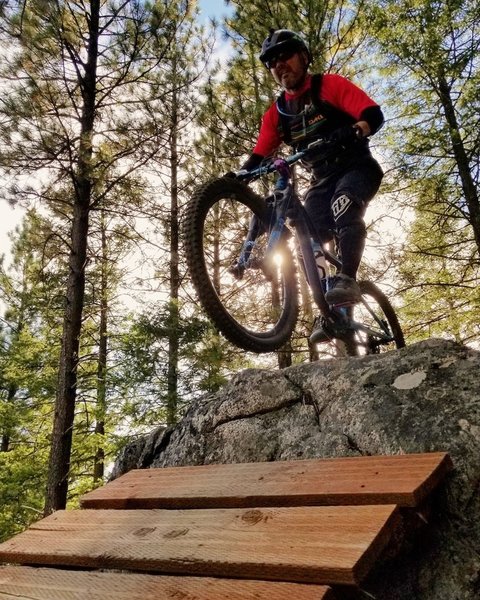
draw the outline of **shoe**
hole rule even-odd
[[[352,304],[360,302],[361,298],[361,291],[357,282],[352,278],[342,273],[340,273],[334,277],[330,289],[325,293],[325,298],[329,305],[337,305]]]
[[[311,344],[316,344],[330,342],[333,336],[329,333],[324,317],[317,317],[314,323],[311,335],[310,334],[309,340]]]

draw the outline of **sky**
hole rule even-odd
[[[0,199],[0,255],[7,253],[10,245],[10,242],[7,234],[15,228],[20,222],[24,213],[20,208],[13,209],[4,199]]]
[[[219,19],[223,16],[228,14],[231,12],[231,8],[226,6],[224,0],[199,0],[199,4],[203,17],[215,17]]]

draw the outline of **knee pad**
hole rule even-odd
[[[338,232],[339,244],[339,252],[342,263],[342,272],[350,277],[355,278],[362,256],[365,244],[366,234],[366,229],[363,221],[357,221],[346,226],[339,228]]]
[[[366,227],[363,219],[358,219],[348,224],[343,226],[341,226],[337,229],[337,233],[340,243],[344,240],[349,243],[362,242],[366,239]]]

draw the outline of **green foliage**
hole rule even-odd
[[[465,243],[465,229],[452,227],[449,231],[441,230],[434,225],[435,219],[428,211],[422,211],[420,207],[410,233],[408,246],[400,270],[400,276],[404,287],[402,317],[408,328],[408,333],[411,341],[433,337],[447,337],[461,343],[470,343],[479,339],[480,329],[479,318],[480,297],[478,283],[480,274],[478,264],[472,258],[469,245]]]
[[[6,308],[0,353],[0,429],[1,443],[0,460],[1,464],[0,491],[2,495],[2,507],[0,513],[0,537],[6,538],[20,530],[38,517],[42,511],[51,425],[52,402],[55,392],[58,365],[59,331],[54,296],[59,280],[50,260],[52,248],[46,244],[50,234],[49,224],[32,210],[27,214],[23,225],[12,238],[12,265],[8,269],[3,264],[0,273],[0,298]]]
[[[152,307],[131,322],[130,330],[121,336],[116,353],[115,360],[116,366],[111,373],[113,389],[121,399],[123,415],[137,426],[154,425],[165,420],[167,397],[167,382],[168,342],[172,325],[172,314],[167,303],[163,303]],[[225,344],[212,330],[206,319],[193,316],[182,317],[183,310],[173,324],[179,339],[178,382],[178,395],[180,399],[178,414],[182,413],[194,390],[216,391],[225,381]]]
[[[466,0],[454,2],[419,0],[396,2],[387,0],[369,4],[365,16],[370,22],[382,52],[383,75],[386,81],[387,105],[391,115],[388,125],[391,143],[397,150],[394,157],[401,176],[416,180],[420,185],[427,176],[427,185],[431,187],[431,178],[436,178],[440,186],[447,182],[451,191],[450,206],[456,206],[457,216],[465,217],[461,172],[462,165],[456,147],[462,146],[465,153],[465,166],[478,186],[478,175],[475,166],[478,155],[478,131],[480,123],[479,99],[471,91],[477,87],[479,78],[478,64],[480,15],[477,3]],[[456,114],[453,121],[449,112],[450,106]]]
[[[365,16],[376,36],[376,42],[381,51],[380,73],[385,81],[386,110],[390,117],[388,125],[389,160],[394,168],[388,173],[388,190],[402,190],[397,196],[400,202],[414,210],[414,218],[403,256],[398,257],[400,279],[397,283],[404,292],[404,323],[414,339],[431,335],[445,335],[463,341],[470,341],[478,337],[478,299],[475,292],[478,287],[478,254],[480,250],[480,206],[478,194],[478,132],[480,124],[478,93],[475,99],[471,89],[478,88],[479,71],[478,66],[480,13],[477,3],[467,0],[444,1],[422,0],[405,0],[399,3],[386,0],[366,4]]]
[[[285,28],[295,30],[303,35],[312,53],[314,70],[346,70],[364,37],[355,25],[363,7],[363,2],[347,2],[343,0],[328,0],[324,2],[312,2],[308,0],[301,0],[295,3],[279,2],[274,4],[266,0],[258,0],[248,3],[233,0],[229,3],[235,7],[235,15],[227,21],[227,33],[238,48],[243,49],[247,46],[252,47],[258,56],[263,40],[267,37],[270,28],[278,29]],[[257,67],[264,69],[258,61]],[[252,28],[252,22],[257,25]]]
[[[0,492],[2,499],[0,507],[0,541],[4,541],[13,535],[20,532],[33,522],[41,518],[43,510],[46,464],[48,456],[48,448],[46,444],[42,447],[32,444],[30,447],[26,445],[19,445],[9,452],[0,452]]]

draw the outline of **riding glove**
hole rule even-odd
[[[359,136],[359,127],[347,125],[337,129],[332,132],[329,137],[329,141],[336,143],[342,146],[347,146],[358,140],[361,136],[361,133]]]

